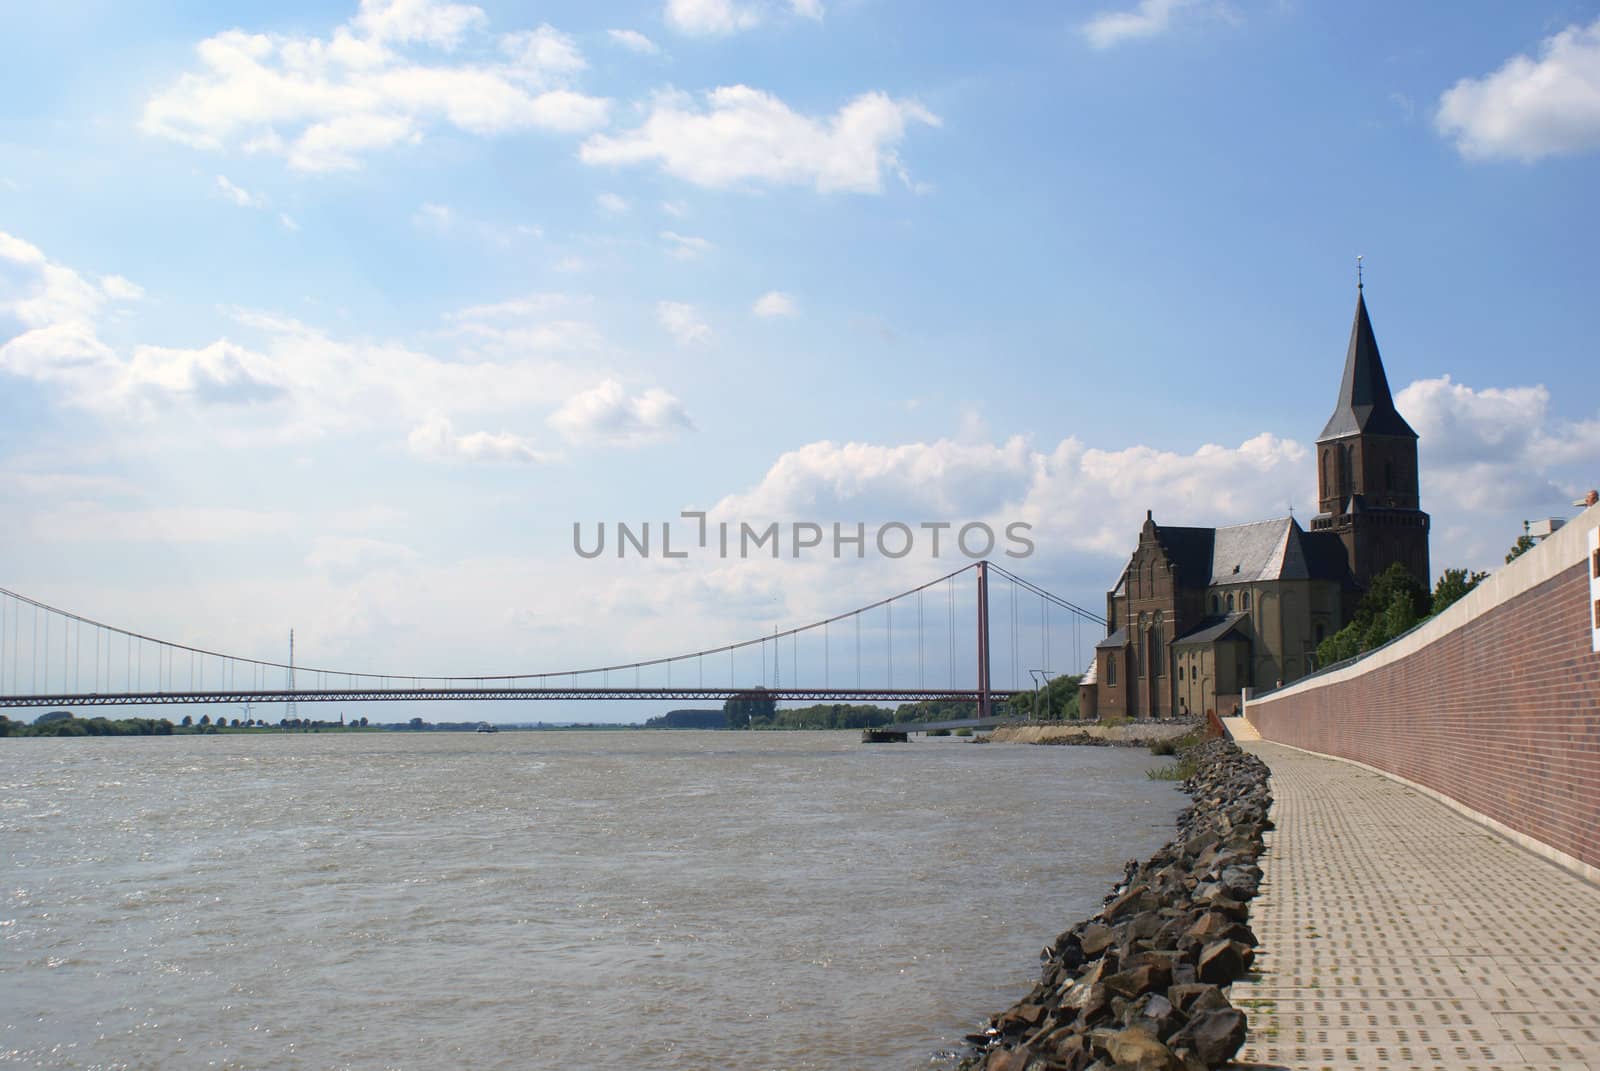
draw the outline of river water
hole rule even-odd
[[[0,1063],[49,1068],[293,1068],[830,1069],[926,1067],[1035,980],[1038,949],[1068,924],[1094,911],[1126,858],[1147,855],[1169,837],[1182,794],[1142,775],[1156,760],[1137,750],[922,741],[862,746],[854,733],[725,733],[616,731],[25,739],[0,742]]]

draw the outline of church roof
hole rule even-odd
[[[1306,533],[1294,518],[1286,517],[1219,528],[1202,528],[1157,526],[1158,539],[1178,569],[1179,582],[1188,587],[1240,584],[1274,580],[1320,579],[1343,579],[1347,569],[1343,544],[1333,535],[1331,542],[1320,533]]]
[[[1208,618],[1195,630],[1175,640],[1173,645],[1178,646],[1211,643],[1225,638],[1250,616],[1243,612],[1230,614],[1222,618]]]
[[[1362,293],[1358,289],[1358,298],[1338,400],[1334,410],[1317,441],[1321,442],[1363,433],[1417,438],[1416,434],[1395,408]]]

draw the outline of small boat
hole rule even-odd
[[[487,722],[481,722],[475,732],[482,733],[495,733],[499,731],[496,726]]]

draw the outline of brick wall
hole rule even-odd
[[[1592,650],[1587,531],[1600,523],[1600,510],[1592,509],[1423,627],[1355,664],[1250,701],[1246,717],[1268,739],[1365,763],[1425,786],[1588,867],[1600,867],[1600,655]]]

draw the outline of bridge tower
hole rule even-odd
[[[977,662],[978,684],[978,718],[988,718],[991,713],[991,700],[989,627],[988,572],[988,560],[982,560],[977,563]]]

